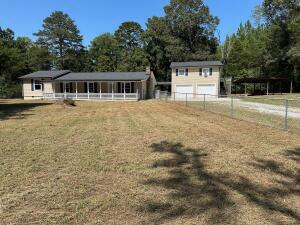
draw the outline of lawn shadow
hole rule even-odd
[[[41,103],[43,102],[38,103],[26,102],[18,103],[0,102],[0,121],[10,119],[23,119],[30,115],[32,115],[34,114],[30,114],[29,111],[34,108],[42,106],[50,105],[52,103]]]
[[[300,170],[294,171],[287,168],[281,163],[272,160],[262,159],[256,159],[248,164],[254,168],[259,174],[264,173],[271,176],[276,174],[277,179],[273,180],[271,185],[267,185],[261,184],[248,177],[235,174],[214,173],[208,172],[206,165],[210,162],[206,161],[208,154],[204,149],[192,149],[186,148],[180,143],[165,142],[157,143],[150,145],[152,152],[166,154],[169,158],[157,161],[153,164],[153,168],[167,168],[169,176],[165,178],[160,177],[152,179],[148,179],[144,184],[164,189],[168,193],[163,200],[151,200],[145,203],[139,210],[155,216],[154,224],[158,224],[181,217],[187,218],[204,219],[210,224],[226,224],[228,223],[237,224],[239,203],[234,201],[232,197],[233,193],[237,193],[244,197],[245,201],[262,209],[268,217],[272,217],[273,222],[281,223],[279,218],[285,218],[296,223],[300,221],[299,209],[295,209],[293,205],[288,205],[283,199],[290,197],[299,197],[300,191],[299,187],[300,175]],[[300,149],[294,149],[292,150],[286,150],[283,155],[289,160],[299,163],[300,157]],[[274,217],[275,212],[280,217]]]
[[[205,162],[208,155],[204,149],[196,149],[184,148],[183,144],[177,143],[162,142],[160,143],[150,145],[154,152],[171,154],[171,158],[164,160],[159,160],[153,164],[153,168],[157,168],[161,167],[168,168],[169,174],[168,178],[157,178],[148,180],[144,183],[148,185],[160,187],[167,189],[170,194],[167,197],[167,201],[150,201],[146,202],[145,206],[140,209],[149,213],[159,214],[157,221],[153,224],[159,224],[165,221],[181,217],[197,217],[205,213],[209,214],[208,221],[213,224],[223,224],[231,221],[233,213],[236,210],[234,202],[230,198],[229,194],[215,178],[215,176],[206,171]]]

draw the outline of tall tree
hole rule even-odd
[[[91,46],[89,50],[89,53],[91,58],[93,62],[94,70],[96,71],[107,72],[111,72],[116,71],[121,56],[120,55],[120,48],[119,43],[115,36],[109,33],[105,33],[97,37],[91,42]]]
[[[123,48],[127,50],[133,50],[138,47],[142,47],[142,41],[141,37],[143,32],[143,30],[140,24],[135,22],[129,21],[130,22],[125,22],[121,24],[115,33],[115,36],[119,42],[122,48]]]
[[[221,48],[223,49],[223,53],[222,58],[225,63],[224,70],[224,75],[234,77],[232,78],[251,77],[259,77],[265,72],[266,50],[267,30],[263,26],[253,27],[249,20],[244,24],[245,25],[241,24],[237,32],[230,37],[226,38],[225,42]]]
[[[172,61],[204,60],[217,58],[216,57],[218,42],[214,35],[217,26],[219,21],[218,18],[211,15],[208,7],[204,4],[202,0],[171,0],[170,4],[165,7],[165,16],[161,17],[153,17],[148,20],[147,28],[143,36],[146,44],[145,47],[151,66],[155,70],[157,78],[163,80],[170,79],[170,71],[169,66]]]
[[[219,22],[218,18],[211,15],[208,7],[204,4],[202,0],[171,0],[170,5],[165,7],[166,19],[171,29],[173,35],[180,38],[184,42],[188,48],[190,52],[195,53],[199,51],[199,49],[204,49],[210,51],[216,51],[217,41],[214,34],[217,26]]]
[[[135,22],[130,21],[122,23],[115,33],[115,36],[119,43],[121,51],[120,53],[121,57],[117,69],[119,71],[144,71],[146,66],[148,65],[148,61],[144,50],[143,49],[144,44],[142,39],[143,31],[141,25]]]
[[[263,13],[266,19],[269,24],[278,23],[287,23],[291,18],[293,10],[294,11],[300,8],[300,1],[298,0],[264,0],[262,4],[262,7]]]
[[[46,47],[51,51],[53,55],[57,57],[57,65],[58,69],[65,69],[65,58],[69,51],[82,51],[83,46],[82,45],[82,37],[77,27],[74,22],[69,16],[69,15],[64,13],[60,11],[54,11],[50,16],[45,19],[41,30],[34,34],[38,37],[37,43],[44,47]]]

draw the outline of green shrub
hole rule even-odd
[[[63,100],[63,104],[69,106],[76,106],[76,104],[74,100],[68,98]]]
[[[22,85],[19,83],[12,83],[0,82],[0,98],[21,98],[22,96]]]

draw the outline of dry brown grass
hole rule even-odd
[[[300,135],[289,133],[216,115],[175,104],[151,101],[139,102],[78,102],[76,107],[64,107],[60,105],[37,102],[12,101],[0,100],[0,218],[1,224],[254,224],[299,224],[300,220],[300,165]]]

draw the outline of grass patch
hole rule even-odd
[[[0,220],[2,224],[121,224],[190,224],[296,224],[300,222],[299,185],[300,135],[260,126],[256,124],[235,120],[217,114],[213,114],[183,105],[152,101],[130,102],[93,102],[87,101],[77,102],[77,107],[72,108],[40,101],[1,100],[0,146]],[[23,114],[21,121],[18,114]]]

